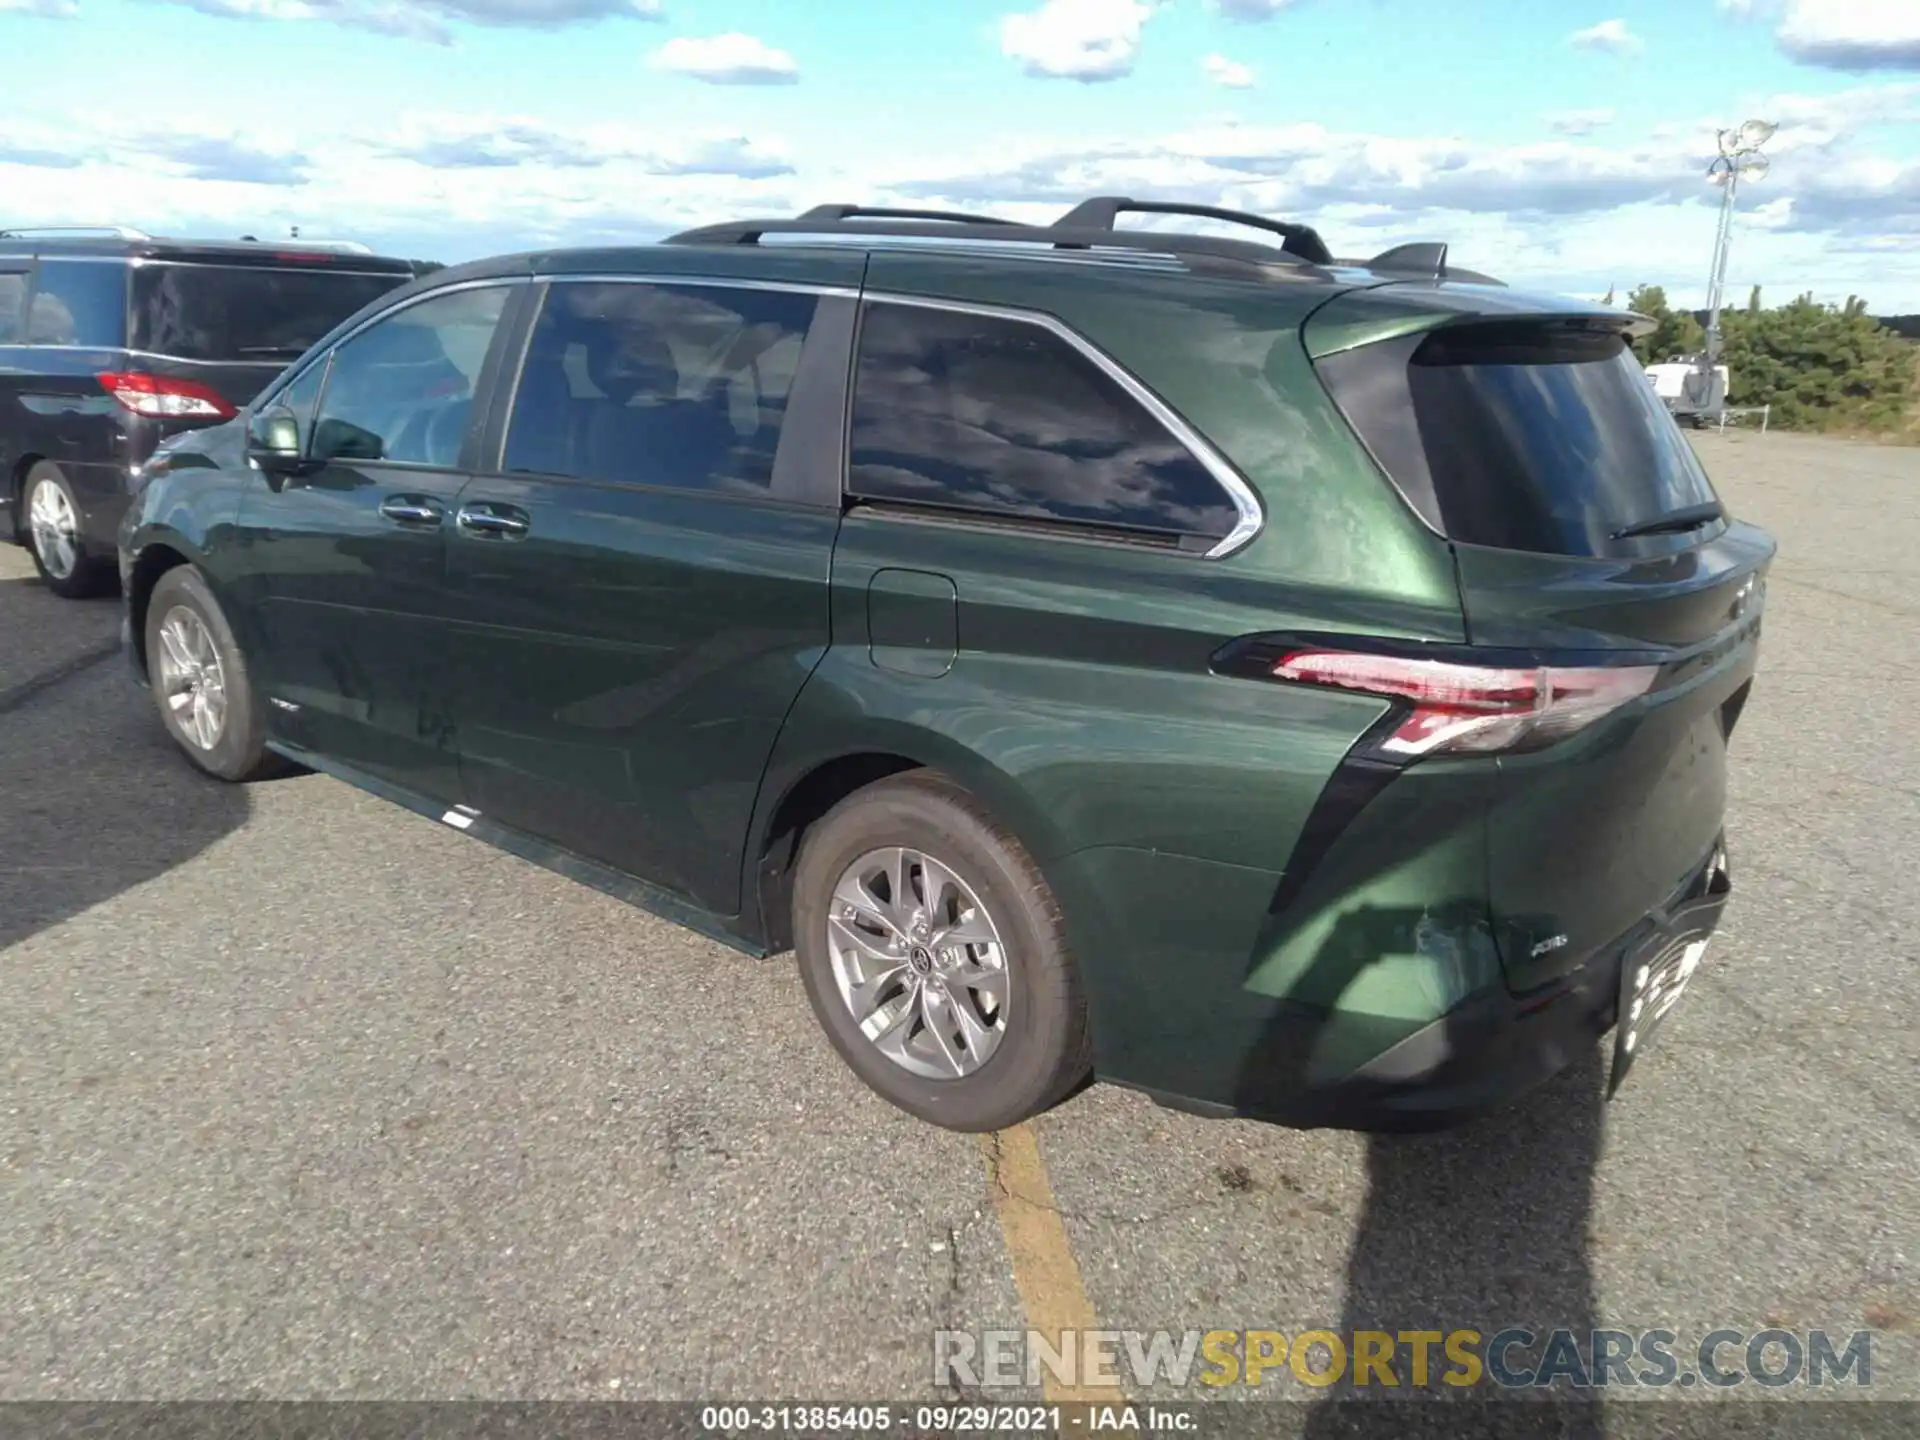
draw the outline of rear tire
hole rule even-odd
[[[31,467],[22,486],[19,511],[22,536],[46,587],[61,598],[78,599],[93,597],[110,591],[117,577],[113,558],[90,554],[81,533],[81,506],[63,472],[52,462],[41,461]]]
[[[806,832],[795,876],[792,929],[802,977],[817,1018],[843,1059],[881,1098],[922,1119],[953,1130],[979,1132],[1005,1128],[1052,1106],[1086,1078],[1092,1065],[1085,998],[1059,910],[1046,881],[1019,841],[962,788],[931,772],[918,771],[876,782],[850,796]]]
[[[290,769],[286,761],[265,748],[265,725],[260,699],[254,690],[244,658],[224,614],[201,573],[189,564],[166,571],[155,586],[147,606],[145,637],[148,680],[168,733],[193,764],[216,778],[236,782],[267,778]]]

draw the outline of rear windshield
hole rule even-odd
[[[134,273],[134,349],[199,361],[272,363],[295,359],[336,325],[371,300],[412,278],[408,275],[171,263],[140,266]]]
[[[1319,369],[1337,403],[1411,502],[1444,534],[1462,543],[1565,555],[1607,555],[1646,547],[1647,541],[1614,541],[1615,531],[1715,499],[1703,469],[1620,334],[1557,326],[1500,324],[1465,326],[1353,350],[1321,360]],[[1666,548],[1697,537],[1697,532],[1652,542]]]

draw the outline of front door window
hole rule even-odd
[[[478,378],[509,293],[507,286],[487,287],[449,292],[404,308],[343,343],[337,350],[313,430],[312,459],[411,464],[450,469],[456,467],[469,425]]]

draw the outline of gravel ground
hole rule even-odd
[[[1023,1309],[980,1143],[908,1121],[860,1089],[817,1033],[789,962],[756,963],[317,775],[235,790],[203,781],[172,753],[110,646],[116,603],[54,601],[17,550],[0,553],[0,1398],[924,1396],[931,1328],[1019,1327]],[[1874,1394],[1920,1399],[1920,901],[1920,758],[1908,720],[1920,710],[1920,452],[1749,434],[1698,442],[1729,501],[1781,537],[1759,685],[1738,732],[1731,831],[1737,897],[1690,996],[1616,1102],[1602,1105],[1600,1056],[1499,1118],[1445,1137],[1390,1141],[1193,1119],[1097,1086],[1037,1123],[1055,1199],[1098,1322],[1116,1328],[1665,1326],[1690,1342],[1712,1328],[1879,1328]]]

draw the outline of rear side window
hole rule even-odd
[[[765,494],[770,486],[788,398],[817,302],[810,294],[742,288],[558,281],[550,286],[531,338],[512,412],[503,460],[507,470],[601,481],[742,494]]]
[[[117,348],[126,344],[127,268],[124,264],[81,261],[42,260],[39,264],[27,322],[27,343]]]
[[[868,304],[862,323],[854,405],[849,489],[859,498],[947,507],[996,516],[1053,520],[1181,539],[1215,541],[1230,533],[1240,516],[1228,494],[1191,452],[1110,375],[1053,332],[1033,322],[895,303]]]
[[[134,349],[196,361],[271,363],[294,359],[361,307],[412,278],[405,274],[367,274],[320,269],[302,270],[162,262],[138,267],[133,278]]]
[[[1549,554],[1600,556],[1646,545],[1610,538],[1626,527],[1716,499],[1703,469],[1620,335],[1548,324],[1469,325],[1352,350],[1320,361],[1318,368],[1334,399],[1412,504],[1440,531],[1462,543]],[[1663,536],[1661,547],[1687,542]]]
[[[0,272],[0,344],[16,343],[19,337],[26,296],[26,277],[24,272]]]

